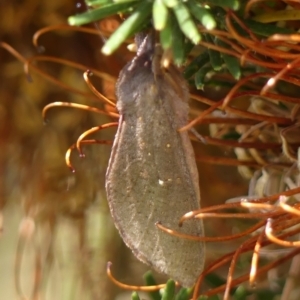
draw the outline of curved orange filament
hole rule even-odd
[[[99,28],[95,29],[87,27],[79,27],[71,26],[66,24],[62,24],[60,25],[56,25],[45,27],[37,31],[33,36],[33,42],[34,46],[38,47],[38,40],[40,37],[42,35],[49,32],[57,30],[64,30],[71,31],[82,32],[97,35],[99,36],[100,32],[99,33]],[[101,35],[108,36],[109,33],[103,31],[102,30]]]
[[[262,73],[255,73],[240,79],[230,91],[226,96],[223,101],[222,108],[225,109],[229,104],[233,97],[234,93],[248,81],[258,78],[263,77],[268,77],[273,74],[269,72],[264,72]]]
[[[210,106],[210,108],[209,108],[203,112],[195,119],[189,123],[178,130],[179,132],[183,132],[190,129],[195,125],[201,121],[204,117],[213,111],[220,106],[223,102],[224,101],[220,101]]]
[[[265,2],[265,0],[249,0],[245,6],[245,8],[244,13],[247,18],[250,14],[251,7],[255,4],[261,2]]]
[[[299,67],[300,62],[300,58],[298,58],[293,61],[289,63],[281,70],[274,76],[269,79],[268,80],[264,87],[261,90],[261,95],[265,95],[266,92],[272,87],[274,87],[278,80],[283,80],[283,75],[284,75],[289,71],[298,66]]]
[[[74,173],[75,171],[75,169],[71,163],[70,157],[73,150],[78,148],[76,143],[69,147],[70,148],[66,151],[65,158],[66,164],[70,170]],[[112,141],[100,140],[93,139],[89,140],[82,140],[80,143],[80,145],[85,144],[85,145],[90,144],[96,144],[111,145],[112,143]]]
[[[281,201],[280,201],[279,205],[284,211],[292,214],[296,216],[300,217],[300,211],[299,207],[297,208],[291,206]]]
[[[230,263],[229,270],[227,275],[227,279],[224,293],[223,298],[224,300],[228,300],[230,296],[230,291],[232,286],[234,271],[237,261],[242,252],[245,247],[246,249],[248,245],[253,244],[252,240],[247,240],[239,247],[238,248],[235,252]]]
[[[210,273],[219,268],[226,263],[231,262],[233,255],[237,252],[232,252],[225,255],[211,264],[210,266],[205,269],[199,277],[194,290],[193,299],[197,299],[197,295],[199,294],[199,289],[204,278],[206,274]],[[258,269],[257,272],[257,276],[264,273],[294,256],[298,254],[300,249],[287,254],[285,257],[278,260]],[[240,253],[244,253],[249,251],[253,251],[256,243],[260,236],[255,236],[250,238],[246,242],[248,243],[243,248],[239,250]],[[249,274],[247,274],[231,281],[231,286],[235,286],[242,283],[249,279]],[[226,285],[221,286],[213,289],[203,294],[204,295],[209,296],[225,291]],[[272,243],[268,240],[264,240],[261,244],[261,246],[266,246]],[[298,234],[299,228],[290,233],[291,235]],[[290,234],[286,233],[281,235],[282,239]]]
[[[259,268],[257,271],[257,275],[259,275],[263,274],[272,269],[280,265],[289,260],[300,253],[300,249],[297,248],[284,257],[283,257],[268,264],[264,266]],[[223,285],[219,287],[209,291],[203,294],[203,295],[207,296],[211,296],[220,293],[224,291],[227,285]],[[235,286],[240,284],[248,280],[249,278],[249,274],[247,274],[237,278],[232,281],[232,286]],[[197,299],[197,295],[199,294],[199,286],[196,290],[196,287],[194,291],[193,299]]]
[[[110,100],[97,90],[93,85],[89,79],[90,74],[91,76],[91,71],[89,70],[90,71],[85,71],[83,75],[85,81],[90,89],[98,98],[103,100],[106,103],[114,107],[116,106],[114,102]]]
[[[252,257],[250,270],[249,275],[249,281],[250,285],[252,285],[254,284],[258,268],[259,254],[259,252],[262,246],[262,241],[265,236],[264,232],[262,232],[259,236],[257,240],[254,248]]]
[[[49,109],[56,107],[67,107],[79,109],[83,110],[97,113],[109,116],[116,118],[117,118],[120,116],[116,113],[110,112],[86,105],[69,102],[53,102],[43,107],[42,114],[44,121],[46,118],[46,114]]]
[[[119,124],[116,122],[112,122],[114,123],[109,123],[99,126],[94,127],[86,131],[82,134],[81,134],[77,140],[76,145],[76,147],[80,154],[80,156],[84,156],[81,149],[81,144],[86,137],[91,134],[99,131],[103,129],[109,128],[111,127],[115,127]]]
[[[246,166],[250,167],[259,168],[266,166],[270,167],[271,168],[279,168],[277,167],[284,168],[288,168],[292,166],[292,163],[280,163],[282,162],[275,163],[271,162],[267,164],[261,164],[254,160],[248,160],[236,159],[213,156],[208,156],[203,155],[199,156],[196,156],[196,161],[203,163],[215,164],[219,165],[228,166]]]
[[[280,152],[282,147],[291,148],[292,151],[298,147],[297,143],[288,143],[285,134],[297,125],[297,111],[292,116],[287,114],[271,115],[264,115],[265,110],[260,110],[261,114],[229,106],[232,100],[245,96],[249,98],[258,95],[266,97],[265,101],[273,101],[289,103],[296,107],[300,99],[275,93],[269,91],[280,80],[300,86],[299,74],[297,69],[300,65],[299,52],[300,46],[287,43],[300,40],[300,35],[275,35],[264,41],[260,41],[255,35],[234,12],[228,10],[225,19],[228,31],[199,29],[200,31],[216,36],[231,48],[225,48],[202,41],[202,45],[215,50],[238,58],[242,64],[251,63],[268,69],[269,71],[248,75],[235,84],[226,97],[217,103],[204,97],[196,96],[198,100],[211,106],[179,131],[186,130],[199,123],[206,124],[210,123],[235,125],[242,124],[251,126],[238,142],[233,140],[226,141],[213,137],[205,137],[205,141],[209,144],[260,150],[271,149],[275,154]],[[296,188],[265,197],[240,202],[214,206],[185,214],[180,220],[180,224],[190,219],[197,218],[254,218],[262,219],[250,228],[238,234],[221,237],[194,237],[166,228],[162,224],[157,224],[158,228],[168,233],[181,238],[214,242],[225,241],[245,237],[251,234],[256,233],[245,241],[237,251],[227,254],[208,267],[199,278],[194,292],[193,299],[198,296],[200,286],[205,275],[230,262],[227,284],[209,291],[204,295],[211,295],[225,290],[224,300],[229,298],[229,292],[232,287],[249,279],[250,283],[253,284],[257,276],[264,273],[300,253],[299,248],[284,257],[263,267],[259,267],[259,252],[263,247],[274,243],[286,247],[300,247],[300,241],[288,241],[284,239],[299,233],[300,229],[287,230],[299,223],[300,210],[298,205],[289,205],[282,201],[275,205],[268,203],[278,201],[283,195],[290,196],[300,193],[300,188]],[[25,69],[31,68],[52,82],[72,91],[93,99],[103,99],[88,78],[89,72],[85,72],[84,77],[89,87],[96,97],[61,84],[54,78],[45,74],[33,65],[33,61],[46,60],[61,63],[66,63],[62,60],[41,56],[27,60],[3,42],[0,45],[25,64]],[[72,168],[70,161],[71,151],[76,148],[82,156],[82,145],[96,143],[109,145],[110,141],[91,140],[84,140],[87,136],[102,129],[105,125],[95,127],[85,132],[78,138],[77,143],[71,146],[66,154],[67,165]],[[253,251],[250,273],[234,279],[234,272],[237,260],[244,253]],[[275,124],[274,128],[278,129],[279,125],[286,126],[281,133],[284,141],[279,140],[279,133],[275,139],[255,141],[256,136],[253,131],[267,129],[267,135],[271,130],[268,124]],[[78,108],[117,117],[117,114],[79,104],[56,102],[46,106],[43,111],[43,117],[49,108],[61,106]],[[99,34],[99,30],[87,28],[76,28],[63,25],[49,27],[36,33],[34,40],[35,46],[42,34],[52,30],[75,30]],[[222,159],[218,162],[257,167],[266,166],[271,159],[266,159],[258,162],[254,160],[250,161]],[[123,288],[130,290],[154,291],[165,286],[145,287],[126,285],[117,281],[112,275],[108,264],[108,275],[114,283]],[[216,211],[229,208],[241,208],[259,211],[246,213],[221,213]],[[234,118],[217,118],[210,114],[218,109],[234,114]],[[246,15],[251,11],[252,5],[263,1],[259,0],[251,0],[246,4],[245,11]],[[240,35],[233,24],[237,24],[250,35],[246,37]],[[269,167],[289,167],[292,163],[286,162],[279,162]],[[96,74],[96,69],[91,71],[103,79],[114,80],[101,73]],[[85,67],[68,61],[67,65],[80,69]],[[37,273],[33,295],[36,295],[39,280]],[[264,85],[255,79],[270,78],[268,83]],[[247,136],[253,140],[242,142]],[[36,263],[38,271],[40,267],[38,257]],[[217,162],[219,158],[212,158],[211,161]],[[109,100],[104,99],[111,105],[115,104]],[[21,296],[22,291],[19,283],[19,291]],[[234,84],[234,80],[230,79],[230,84]],[[286,47],[283,51],[279,46]],[[262,56],[267,57],[266,62]],[[292,158],[292,154],[287,156]],[[282,230],[286,230],[282,235]],[[19,262],[23,259],[19,257]]]
[[[230,241],[236,239],[242,238],[251,233],[262,227],[265,223],[265,221],[262,221],[257,223],[257,224],[242,232],[241,233],[232,235],[219,237],[205,237],[193,236],[186,234],[181,233],[177,231],[165,227],[161,224],[156,222],[156,226],[163,231],[171,235],[181,238],[194,241],[216,242],[225,241]]]
[[[153,286],[137,286],[129,285],[122,283],[116,279],[114,277],[112,274],[110,269],[112,264],[113,263],[109,262],[107,264],[107,274],[111,281],[116,285],[121,288],[126,290],[137,291],[142,291],[147,292],[156,291],[160,289],[165,288],[166,284],[161,284]],[[176,285],[178,285],[177,283]]]
[[[265,229],[265,234],[269,240],[275,244],[277,244],[284,247],[300,247],[300,241],[286,241],[281,239],[277,237],[273,234],[272,221],[272,219],[268,219]],[[299,231],[300,233],[300,228]]]
[[[64,59],[57,57],[42,55],[37,55],[26,59],[26,63],[24,64],[24,68],[26,75],[29,71],[29,65],[33,65],[31,64],[36,61],[41,61],[52,62],[68,66],[78,70],[85,71],[87,70],[87,66],[76,62],[65,59]],[[93,68],[89,68],[89,69],[93,74],[102,79],[106,80],[110,82],[114,82],[116,81],[115,77],[114,77],[107,73],[99,71],[98,69]]]
[[[226,111],[236,115],[255,120],[261,122],[263,121],[285,125],[292,125],[293,121],[289,118],[277,117],[265,115],[254,113],[247,111],[242,110],[228,106],[226,106]],[[223,100],[216,103],[213,101],[205,97],[193,94],[192,95],[192,99],[197,100],[203,103],[210,105],[215,105],[215,108],[223,109],[219,105],[223,103]],[[212,111],[213,110],[209,108],[207,113],[203,112],[200,117],[197,118],[197,122],[192,121],[187,125],[181,128],[180,127],[180,131],[188,130],[190,128],[198,122],[201,122],[201,119],[206,115]],[[249,92],[244,92],[246,93],[241,93],[235,96],[235,97],[243,95],[249,94]]]
[[[233,11],[228,11],[227,16],[226,14],[225,21],[226,25],[229,32],[232,36],[234,38],[239,42],[246,46],[246,47],[251,49],[255,49],[256,52],[267,56],[272,56],[272,58],[292,59],[296,59],[298,58],[298,54],[291,54],[287,52],[275,49],[265,47],[266,43],[258,42],[254,42],[247,38],[243,37],[237,33],[232,24],[231,21],[230,17],[234,15]],[[279,65],[281,69],[284,65],[279,63],[278,67],[279,69]],[[269,65],[274,67],[275,64],[265,64],[265,66]],[[250,62],[252,61],[248,59]],[[235,18],[237,18],[236,15]]]

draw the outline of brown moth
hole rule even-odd
[[[133,252],[138,259],[154,268],[158,271],[166,274],[186,287],[192,286],[203,269],[205,257],[205,248],[204,243],[187,240],[170,235],[157,228],[155,224],[159,222],[172,229],[195,236],[204,236],[203,224],[198,220],[186,221],[181,228],[178,224],[179,218],[186,213],[200,208],[200,195],[197,169],[193,149],[187,132],[178,132],[178,129],[187,124],[189,108],[188,104],[189,94],[186,84],[179,71],[173,66],[167,69],[160,68],[160,56],[152,35],[148,35],[140,44],[135,58],[125,66],[121,72],[116,86],[117,106],[120,116],[118,129],[116,134],[106,175],[106,189],[110,210],[116,226],[125,243]]]

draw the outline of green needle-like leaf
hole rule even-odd
[[[209,58],[208,51],[205,51],[195,58],[185,69],[183,73],[185,79],[188,79],[193,75],[204,65],[209,61]]]
[[[198,44],[201,40],[201,36],[193,19],[192,18],[188,9],[183,3],[179,2],[177,5],[172,8],[173,10],[181,30],[194,44]]]
[[[113,3],[113,1],[111,0],[85,0],[86,5],[91,6],[103,5],[104,4]]]
[[[164,0],[154,0],[153,7],[153,20],[154,28],[159,31],[165,28],[168,18],[168,9],[165,5],[163,1]]]
[[[143,277],[146,284],[148,286],[156,285],[156,282],[151,272],[146,272],[148,273],[145,273]],[[149,294],[152,299],[153,300],[161,300],[161,297],[159,291],[152,291],[154,292],[149,292]]]
[[[216,22],[214,18],[211,14],[209,10],[199,5],[196,1],[192,0],[187,1],[187,5],[190,11],[196,19],[200,21],[201,23],[205,28],[210,30],[215,28],[216,26]]]
[[[166,283],[166,288],[164,290],[161,300],[173,300],[175,296],[175,282],[172,280],[168,280],[167,285]]]
[[[140,300],[140,298],[137,292],[133,292],[131,298],[131,300]]]
[[[177,4],[178,6],[179,1],[177,0],[163,0],[166,6],[170,8],[172,8],[176,6]]]
[[[225,54],[226,53],[221,53],[223,59],[227,68],[230,73],[236,80],[240,79],[241,75],[241,71],[239,59],[231,55]],[[229,45],[228,45],[222,41],[216,38],[216,40],[215,40],[218,45],[224,48],[230,48]]]
[[[152,3],[151,1],[143,1],[136,9],[127,20],[123,22],[121,26],[111,35],[108,41],[107,41],[102,49],[102,53],[106,55],[110,55],[129,37],[138,31],[143,24],[147,23],[147,18],[151,15]]]
[[[248,20],[243,20],[246,25],[255,33],[263,36],[268,37],[274,34],[288,34],[295,33],[295,31],[294,31],[289,28],[283,27],[279,27],[274,24],[265,24],[257,22],[253,20],[247,19]]]
[[[217,51],[212,49],[208,49],[209,57],[210,58],[210,62],[212,66],[215,71],[218,71],[222,69],[223,61],[222,56],[221,58],[221,53]],[[206,41],[211,44],[214,44],[214,42],[210,35],[209,34],[205,34],[204,36]]]
[[[209,297],[205,296],[201,296],[196,300],[220,300],[220,297],[218,295],[214,295]]]
[[[171,17],[169,17],[166,24],[165,28],[163,29],[159,32],[160,36],[160,43],[163,49],[166,49],[164,50],[171,48],[172,44],[172,26]]]
[[[238,10],[240,6],[239,1],[240,0],[206,0],[205,3],[209,5],[210,4],[214,5],[215,6],[220,6],[226,8],[230,8],[234,10]]]
[[[183,64],[185,59],[184,44],[184,36],[182,32],[178,26],[177,22],[173,19],[172,26],[172,50],[174,63],[179,66]]]
[[[97,21],[106,17],[123,12],[133,7],[137,4],[136,3],[135,1],[129,1],[131,2],[108,4],[108,5],[93,9],[78,15],[72,16],[68,18],[68,24],[73,25],[77,26],[86,24],[92,22]]]
[[[192,292],[192,289],[188,288],[181,288],[179,292],[177,294],[175,298],[175,300],[189,300],[191,296]]]
[[[204,66],[197,71],[195,75],[195,84],[197,89],[203,90],[205,83],[205,78],[207,73],[213,70],[211,66]]]

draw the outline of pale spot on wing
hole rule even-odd
[[[139,173],[140,177],[144,179],[148,179],[150,177],[148,172],[149,171],[145,169]]]
[[[166,147],[169,148],[172,146],[169,144],[167,144]]]
[[[156,86],[152,84],[153,85],[149,85],[149,90],[151,94],[156,94],[157,90]]]
[[[181,178],[177,177],[176,180],[176,184],[182,184],[182,182]]]
[[[145,147],[145,142],[143,141],[142,141],[139,143],[139,147],[142,151]]]
[[[159,179],[158,181],[159,185],[163,186],[164,185],[164,181]]]
[[[126,189],[126,194],[129,195],[131,194],[131,190],[132,190],[130,186],[127,186]]]

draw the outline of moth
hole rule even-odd
[[[204,243],[180,238],[168,234],[157,228],[156,223],[160,222],[165,226],[183,233],[198,236],[204,236],[203,224],[198,220],[187,221],[180,228],[178,222],[181,216],[186,213],[200,208],[200,197],[198,173],[192,146],[187,132],[177,132],[180,128],[187,124],[189,108],[188,104],[189,94],[186,83],[178,69],[172,65],[167,69],[160,67],[161,56],[159,47],[155,46],[153,34],[149,34],[142,40],[138,40],[138,48],[137,55],[121,70],[116,86],[117,106],[120,116],[117,132],[114,140],[106,176],[106,189],[109,206],[116,227],[125,243],[133,252],[138,259],[160,272],[164,273],[186,287],[192,286],[203,269],[205,257],[205,248]]]

